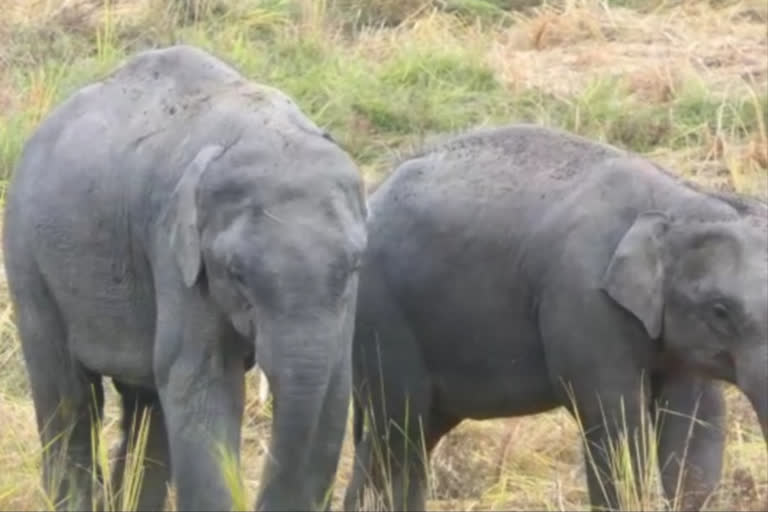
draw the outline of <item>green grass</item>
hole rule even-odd
[[[0,198],[27,139],[49,111],[83,85],[107,75],[121,60],[142,49],[182,42],[200,46],[223,58],[252,79],[282,89],[348,150],[369,182],[380,180],[390,170],[393,158],[435,135],[521,120],[555,126],[639,152],[705,184],[768,197],[768,101],[765,73],[754,79],[741,75],[751,62],[765,62],[764,23],[768,9],[760,1],[718,2],[657,2],[578,0],[540,2],[535,0],[369,0],[259,0],[79,0],[74,4],[96,5],[96,10],[55,11],[55,3],[11,0],[13,16],[0,29]],[[584,507],[587,501],[578,427],[562,410],[534,417],[462,424],[439,446],[433,458],[432,508],[521,509],[570,509]],[[6,418],[0,442],[0,466],[11,469],[0,474],[0,510],[48,508],[39,481],[40,453],[26,379],[4,283],[0,278],[0,415]],[[712,508],[748,508],[768,496],[764,445],[751,410],[741,396],[732,393],[724,481]],[[237,468],[231,454],[222,454],[222,470],[235,493],[237,508],[252,506],[269,430],[270,404],[257,404],[250,395],[244,422],[242,468]],[[117,408],[110,392],[100,442],[95,444],[97,463],[105,467],[110,456],[105,447],[116,438]],[[109,509],[132,508],[141,465],[128,464],[130,488],[123,495],[108,487]],[[351,472],[351,450],[347,439],[334,498],[337,503]],[[725,64],[707,67],[673,61],[664,56],[687,47],[690,62],[717,61]],[[610,51],[625,59],[601,68],[600,57]],[[547,63],[532,74],[519,67],[540,60]],[[628,489],[628,504],[659,498],[634,496]],[[651,28],[655,23],[675,23],[666,32]],[[539,40],[545,28],[561,39]],[[627,467],[618,448],[616,470]],[[249,390],[254,391],[256,376],[250,375]]]
[[[662,146],[671,150],[703,145],[714,134],[725,134],[730,141],[748,138],[766,118],[768,100],[765,91],[757,91],[757,104],[743,86],[737,94],[721,97],[709,90],[704,80],[693,76],[666,101],[651,104],[635,96],[623,77],[600,77],[575,94],[564,96],[535,88],[519,91],[506,88],[484,56],[493,40],[474,37],[464,16],[426,11],[421,21],[427,28],[410,38],[403,36],[404,27],[390,30],[401,35],[397,44],[380,51],[357,43],[362,34],[345,35],[340,28],[334,29],[330,2],[308,2],[315,10],[286,1],[249,2],[239,6],[225,2],[193,2],[198,22],[178,23],[179,11],[165,8],[131,22],[121,21],[107,8],[94,29],[74,31],[53,27],[22,27],[13,35],[20,43],[6,50],[12,63],[10,86],[26,105],[0,114],[0,177],[8,177],[25,139],[49,109],[82,85],[102,76],[138,48],[181,41],[198,45],[226,59],[253,79],[271,84],[289,93],[312,118],[330,130],[362,166],[387,167],[389,153],[430,134],[459,131],[480,125],[520,121],[540,122],[564,128],[643,153]],[[367,29],[361,33],[386,44],[386,31],[372,32]],[[488,35],[505,30],[488,28]]]

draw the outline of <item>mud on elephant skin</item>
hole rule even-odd
[[[659,423],[657,445],[664,489],[687,509],[697,509],[718,482],[722,465],[724,401],[717,380],[735,384],[748,396],[764,429],[768,420],[768,286],[767,205],[761,201],[705,192],[640,157],[563,132],[530,125],[512,125],[456,136],[403,161],[369,198],[368,244],[361,271],[353,354],[356,467],[344,504],[354,509],[362,489],[370,484],[380,491],[391,484],[394,509],[423,509],[425,480],[423,455],[464,418],[479,419],[533,414],[561,406],[578,411],[595,464],[587,469],[590,500],[595,507],[619,505],[604,447],[619,438],[623,420],[634,435],[645,417]],[[683,457],[688,461],[678,495],[676,491]],[[642,463],[635,452],[635,469]],[[365,414],[370,428],[362,429]]]
[[[45,486],[61,508],[85,509],[91,506],[91,429],[103,406],[102,378],[111,377],[123,400],[124,457],[134,412],[152,411],[140,509],[162,509],[169,479],[176,483],[179,510],[226,510],[233,502],[217,457],[223,447],[238,459],[245,373],[257,358],[275,397],[271,444],[256,508],[260,510],[307,510],[321,507],[334,478],[345,428],[350,388],[350,362],[359,258],[366,245],[366,209],[359,172],[350,158],[281,91],[248,81],[230,66],[202,50],[182,45],[137,53],[105,79],[82,88],[53,111],[27,142],[8,190],[3,242],[10,288],[33,395],[41,441],[47,446],[43,467]],[[57,464],[63,460],[63,478],[52,483]],[[114,486],[120,486],[119,462]]]

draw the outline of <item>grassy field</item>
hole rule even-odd
[[[387,174],[392,159],[433,135],[477,126],[527,120],[564,128],[642,153],[704,184],[768,198],[768,76],[766,28],[768,9],[764,0],[740,1],[569,0],[540,5],[532,0],[301,0],[193,0],[185,3],[156,0],[5,0],[0,21],[0,183],[2,191],[25,139],[50,108],[80,86],[103,75],[135,50],[178,42],[192,43],[213,51],[256,80],[276,86],[290,94],[315,121],[329,130],[356,159],[370,187]],[[431,508],[478,510],[560,510],[585,508],[587,499],[577,426],[563,411],[533,417],[464,423],[440,443],[434,458]],[[39,444],[4,279],[0,283],[0,510],[37,510],[47,507],[39,482]],[[729,388],[728,449],[722,484],[708,510],[763,510],[768,502],[768,461],[755,416],[739,393]],[[269,432],[269,404],[263,405],[250,393],[244,428],[243,456],[246,503],[251,505]],[[117,417],[114,396],[109,394],[103,434],[110,443],[115,439]],[[350,474],[352,449],[348,442],[343,454],[336,493],[338,499]],[[249,390],[253,390],[257,376],[249,375]]]

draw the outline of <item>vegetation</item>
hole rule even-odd
[[[768,77],[766,27],[768,8],[762,0],[646,0],[239,0],[9,0],[0,21],[0,192],[4,187],[27,137],[51,108],[83,84],[105,75],[119,62],[139,49],[182,42],[198,45],[224,58],[250,77],[283,89],[319,124],[328,129],[358,162],[369,186],[377,183],[391,169],[391,160],[436,134],[522,120],[560,127],[642,153],[708,186],[768,197]],[[527,418],[463,423],[436,449],[431,509],[581,509],[587,502],[578,426],[562,410]],[[2,511],[49,508],[39,483],[40,446],[4,280],[0,278],[0,417],[5,418],[0,439],[0,504]],[[768,501],[768,467],[765,448],[752,410],[736,391],[729,388],[728,447],[723,483],[708,508],[726,510],[757,510]],[[251,392],[243,428],[243,476],[226,470],[241,505],[251,505],[269,432],[269,404],[259,404]],[[115,397],[110,393],[101,436],[114,443],[118,420]],[[352,449],[347,441],[340,469],[336,501],[350,475]],[[124,502],[106,496],[119,510],[134,501],[135,488],[122,493]],[[658,492],[652,487],[649,503],[659,504]],[[101,447],[97,459],[102,463],[111,455]],[[258,379],[250,375],[250,389]]]

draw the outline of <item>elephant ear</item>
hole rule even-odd
[[[217,145],[210,145],[201,149],[185,170],[172,194],[166,221],[169,229],[169,241],[184,282],[187,287],[193,286],[197,280],[202,266],[202,259],[196,199],[196,191],[201,177],[212,161],[222,154],[223,148]]]
[[[601,287],[612,299],[639,319],[652,339],[657,339],[661,334],[664,304],[663,295],[664,268],[662,238],[669,225],[669,219],[663,212],[650,211],[640,214],[618,244],[603,276]]]

